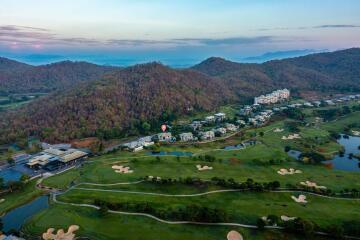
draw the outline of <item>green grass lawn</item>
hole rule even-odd
[[[13,193],[9,193],[2,196],[0,198],[5,199],[4,203],[0,203],[0,215],[1,215],[11,210],[28,202],[29,202],[39,196],[43,193],[42,191],[35,188],[36,180],[33,180],[27,184],[23,190],[14,192]]]
[[[315,151],[329,158],[340,150],[341,146],[331,139],[329,131],[343,132],[345,126],[359,121],[360,113],[353,113],[336,121],[300,127],[299,132],[301,139],[291,140],[281,140],[282,136],[291,134],[282,120],[257,129],[245,129],[243,133],[228,139],[204,144],[176,145],[161,145],[161,151],[171,152],[176,151],[193,153],[193,157],[152,156],[146,151],[134,153],[121,151],[91,158],[82,167],[45,179],[43,183],[48,186],[65,189],[72,183],[104,183],[133,182],[150,175],[165,178],[178,178],[195,177],[206,180],[216,177],[228,179],[232,178],[238,182],[242,182],[250,178],[257,182],[279,181],[284,188],[288,184],[295,185],[302,181],[310,180],[337,192],[346,189],[360,189],[359,174],[355,172],[348,172],[329,169],[322,165],[307,165],[288,156],[284,150],[285,146],[302,151]],[[74,189],[59,197],[65,201],[81,203],[92,203],[95,198],[116,202],[129,201],[129,202],[146,201],[158,208],[164,209],[170,206],[188,205],[194,203],[204,206],[221,208],[230,214],[233,221],[254,224],[257,218],[268,214],[295,216],[314,221],[322,226],[360,218],[360,201],[350,200],[334,200],[308,195],[309,203],[305,206],[295,203],[290,197],[291,193],[224,193],[190,198],[147,196],[125,193],[115,193]],[[96,239],[119,239],[141,239],[142,235],[149,239],[224,239],[229,227],[177,226],[162,224],[142,217],[109,215],[100,220],[95,210],[53,204],[50,208],[31,219],[24,229],[32,233],[39,233],[48,227],[63,227],[70,224],[78,224],[82,227],[80,233],[86,236],[92,236]],[[176,194],[189,194],[217,190],[219,186],[207,185],[198,186],[172,185],[157,185],[147,182],[134,185],[100,186],[82,185],[78,187]],[[275,232],[251,232],[240,228],[246,239],[297,239]],[[225,146],[235,145],[254,137],[258,143],[241,150],[223,150]],[[131,174],[118,174],[111,168],[114,164],[128,166],[135,171]],[[302,174],[281,176],[276,172],[281,168],[292,168],[302,170]],[[212,166],[213,170],[199,172],[196,167],[197,164]],[[215,157],[215,162],[207,162],[198,157],[208,155]],[[284,128],[283,132],[277,133],[272,131],[276,128]],[[141,224],[141,235],[136,231]],[[268,160],[273,160],[272,165]]]
[[[235,222],[251,224],[256,224],[256,219],[260,217],[272,214],[279,216],[283,215],[300,217],[311,220],[323,227],[335,223],[339,223],[348,219],[360,219],[360,212],[356,210],[360,208],[360,201],[352,200],[337,200],[307,195],[308,203],[304,205],[294,202],[291,198],[292,194],[297,197],[298,193],[260,193],[238,192],[217,193],[204,196],[190,197],[173,197],[144,195],[128,193],[117,193],[74,189],[65,194],[58,197],[61,201],[76,203],[82,203],[93,204],[94,199],[101,199],[112,203],[129,202],[146,202],[158,209],[166,211],[167,207],[187,206],[195,204],[212,208],[220,208],[227,212],[231,222]]]
[[[260,231],[252,230],[236,227],[208,226],[182,225],[172,225],[160,223],[148,218],[135,216],[127,216],[114,214],[110,214],[104,217],[99,216],[97,210],[94,209],[60,205],[53,205],[47,210],[42,212],[31,219],[22,230],[27,234],[34,236],[39,236],[50,227],[59,228],[67,228],[69,225],[76,224],[80,226],[80,230],[77,232],[77,236],[86,237],[99,240],[119,239],[134,240],[160,240],[164,239],[171,240],[217,240],[226,239],[227,232],[235,230],[241,233],[245,239],[258,240],[268,239],[269,240],[284,240],[289,239],[298,240],[309,239],[286,234],[275,231]],[[318,237],[312,239],[322,239]]]
[[[73,181],[76,183],[86,182],[99,183],[107,183],[128,182],[137,181],[146,176],[159,176],[163,178],[174,178],[197,177],[208,181],[211,177],[232,178],[239,182],[246,181],[249,177],[259,182],[279,181],[284,188],[287,183],[296,184],[302,181],[310,180],[327,187],[334,191],[339,191],[345,188],[360,188],[357,173],[338,171],[329,169],[321,165],[307,165],[297,161],[288,159],[287,155],[283,152],[269,148],[261,144],[242,150],[230,151],[215,151],[212,155],[219,159],[214,162],[206,162],[196,159],[195,161],[188,157],[183,157],[179,158],[166,156],[159,160],[154,157],[148,156],[142,158],[138,157],[135,162],[133,158],[124,163],[118,163],[116,164],[128,166],[135,171],[131,174],[118,174],[111,168],[113,164],[119,161],[127,161],[123,159],[117,159],[109,160],[101,157],[97,160],[90,163],[86,164],[81,168],[71,170],[59,175],[45,179],[44,184],[53,187],[65,189]],[[281,168],[293,168],[302,170],[302,174],[282,176],[276,172]],[[213,170],[199,172],[196,167],[197,164],[212,166]],[[272,158],[285,160],[281,164],[269,165],[267,160]]]

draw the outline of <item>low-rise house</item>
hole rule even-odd
[[[236,131],[238,130],[238,127],[233,124],[227,123],[225,125],[226,130],[235,132]]]
[[[165,132],[157,134],[157,136],[160,142],[169,142],[173,141],[173,140],[171,132]]]
[[[238,120],[236,121],[238,125],[239,124],[241,126],[245,126],[246,124],[247,123],[243,120]]]
[[[189,126],[195,131],[197,131],[201,129],[202,125],[203,124],[199,121],[193,121]]]
[[[317,107],[319,107],[321,104],[321,102],[319,101],[313,101],[313,105]]]
[[[215,120],[219,122],[224,121],[226,117],[226,114],[224,113],[220,113],[222,112],[214,114]]]
[[[207,132],[202,132],[199,134],[201,139],[204,140],[210,140],[214,138],[215,137],[215,133],[212,131],[205,131]]]
[[[184,142],[193,141],[194,139],[194,137],[192,133],[190,132],[186,133],[183,133],[179,134],[180,141]]]
[[[205,116],[205,120],[207,123],[211,123],[215,121],[215,116],[207,116],[206,118]]]
[[[331,100],[325,100],[324,102],[328,105],[335,105],[335,103]]]
[[[213,130],[215,131],[214,132],[220,135],[225,135],[227,131],[226,128],[217,128]]]

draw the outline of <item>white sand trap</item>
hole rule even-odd
[[[282,136],[282,140],[288,140],[299,139],[302,137],[298,134],[292,134],[291,136],[291,134],[287,136]]]
[[[292,168],[288,169],[290,170],[286,169],[281,169],[278,171],[277,172],[278,174],[283,175],[291,175],[296,174],[300,174],[303,172],[300,170],[296,170]]]
[[[129,173],[133,173],[133,170],[130,170],[130,167],[118,166],[119,165],[114,165],[113,164],[112,169],[114,169],[116,173],[125,173],[125,174]]]
[[[300,182],[301,185],[308,187],[313,187],[319,189],[328,189],[324,186],[318,186],[315,182],[307,181],[305,182]]]
[[[227,240],[243,240],[243,239],[242,235],[238,232],[234,230],[230,231],[227,235]]]
[[[75,240],[75,236],[74,232],[78,230],[79,230],[79,226],[75,225],[71,225],[68,229],[66,233],[65,233],[63,229],[59,229],[56,234],[52,233],[56,230],[53,228],[49,228],[46,232],[42,234],[42,238],[45,240]]]
[[[281,218],[281,220],[285,222],[290,221],[292,221],[296,219],[296,217],[287,217],[289,216],[282,215]]]
[[[279,132],[283,132],[284,130],[285,129],[277,128],[276,129],[275,128],[273,132],[277,132],[275,133]]]
[[[214,167],[210,167],[205,165],[206,166],[197,165],[196,166],[199,171],[212,170],[213,168]]]
[[[5,201],[5,199],[0,199],[0,203],[6,202]]]
[[[360,131],[358,131],[352,130],[352,134],[355,136],[360,136]]]
[[[298,197],[292,196],[291,197],[295,202],[300,203],[307,203],[306,196],[304,195],[299,195]]]

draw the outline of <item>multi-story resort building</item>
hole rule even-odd
[[[288,99],[290,96],[290,91],[287,89],[283,89],[281,90],[276,90],[269,94],[259,96],[254,98],[254,104],[271,104],[276,103],[282,100]]]

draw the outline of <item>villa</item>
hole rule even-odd
[[[205,117],[205,121],[208,123],[214,122],[215,120],[215,116],[211,116],[213,115]]]
[[[173,140],[171,132],[165,132],[157,134],[157,136],[160,142],[171,142]]]
[[[214,138],[215,136],[215,135],[214,131],[205,131],[207,132],[202,132],[199,134],[201,139],[204,140],[210,140]]]
[[[184,142],[193,141],[194,139],[193,134],[190,132],[186,133],[183,133],[179,134],[180,141]]]
[[[226,116],[226,114],[224,113],[220,113],[222,112],[214,114],[215,118],[216,121],[220,122],[225,120]]]
[[[227,131],[226,128],[216,128],[218,129],[214,129],[214,132],[222,136],[223,135],[225,135]]]
[[[227,123],[225,125],[226,130],[235,132],[236,131],[238,130],[238,127],[233,124]]]

